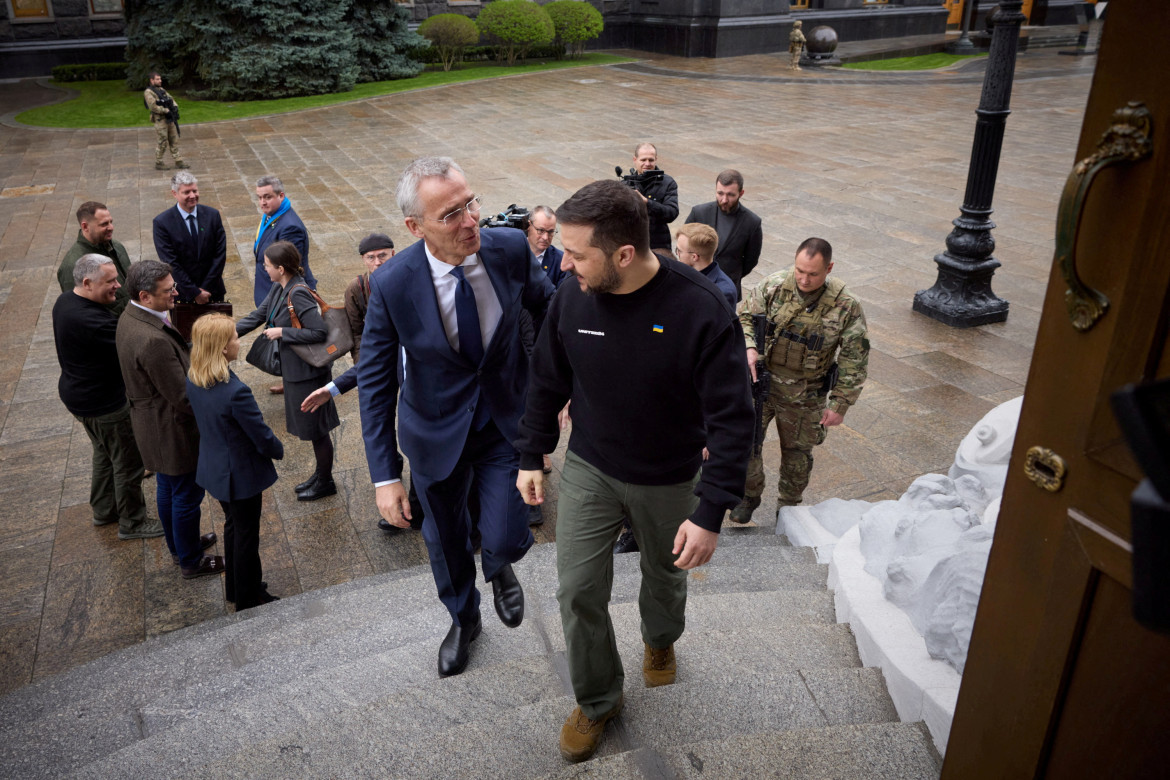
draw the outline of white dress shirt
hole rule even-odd
[[[468,255],[460,266],[475,296],[485,353],[502,315],[502,309],[491,281],[477,255]],[[454,266],[437,259],[423,243],[430,268],[438,306],[448,342],[455,351],[459,352],[457,319],[455,305],[455,292],[459,282],[451,273]]]

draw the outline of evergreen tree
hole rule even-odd
[[[426,40],[408,30],[409,14],[406,9],[391,0],[353,0],[347,18],[353,35],[355,55],[359,69],[358,82],[368,82],[412,77],[421,72],[424,64],[411,59],[408,54],[412,50],[427,44]]]
[[[193,79],[195,61],[186,58],[190,35],[189,23],[184,20],[186,3],[182,0],[125,0],[124,12],[126,21],[127,47],[127,89],[145,90],[151,70],[163,74],[165,86],[189,82]]]
[[[247,100],[342,92],[352,89],[358,74],[353,35],[344,18],[350,3],[327,0],[188,0],[192,15],[191,23],[196,32],[192,42],[200,54],[197,76],[202,85],[201,95],[223,100]]]

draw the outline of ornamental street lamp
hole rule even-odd
[[[991,256],[996,244],[990,232],[996,225],[989,219],[1010,100],[1020,27],[1026,17],[1020,11],[1023,0],[1001,0],[996,15],[977,119],[965,194],[960,216],[953,221],[954,228],[945,240],[947,250],[934,258],[938,268],[938,279],[932,288],[916,292],[912,309],[946,324],[957,327],[970,327],[1007,320],[1008,302],[996,296],[991,289],[991,279],[1000,262]]]

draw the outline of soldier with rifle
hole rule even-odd
[[[857,401],[867,375],[869,343],[862,306],[839,279],[828,278],[833,266],[831,245],[821,238],[808,238],[798,246],[794,267],[766,277],[741,303],[738,314],[745,333],[747,359],[754,383],[757,415],[756,445],[749,463],[745,499],[730,512],[732,521],[746,523],[760,504],[764,478],[760,447],[770,422],[775,419],[781,443],[781,464],[778,483],[778,507],[798,505],[811,475],[813,447],[825,441],[826,429],[840,424],[847,409]],[[773,332],[760,334],[760,319],[766,320]],[[761,366],[771,377],[763,382]]]
[[[157,170],[167,170],[168,166],[163,163],[164,152],[169,148],[176,168],[182,169],[190,167],[182,158],[178,148],[179,130],[179,110],[177,104],[162,86],[162,76],[154,70],[149,76],[149,85],[144,92],[144,102],[156,131],[158,139],[155,166]]]

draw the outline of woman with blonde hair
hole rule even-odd
[[[262,579],[262,569],[259,554],[259,530],[263,491],[277,481],[277,475],[272,460],[283,458],[283,446],[266,424],[251,391],[230,369],[229,364],[238,357],[240,346],[235,324],[230,317],[220,314],[208,314],[196,320],[192,329],[191,359],[187,385],[187,396],[195,416],[200,435],[196,482],[219,501],[225,516],[224,536],[226,568],[225,577],[226,599],[234,602],[238,611],[274,601],[279,598],[268,593]]]
[[[317,302],[305,281],[300,253],[292,243],[278,240],[264,251],[263,268],[273,283],[261,306],[235,324],[240,337],[263,325],[265,329],[258,338],[267,338],[278,342],[281,371],[284,381],[284,400],[286,427],[289,433],[303,440],[312,442],[316,466],[313,476],[295,487],[299,501],[312,501],[338,493],[332,475],[334,448],[330,432],[340,425],[335,403],[330,399],[315,413],[303,412],[300,407],[306,398],[332,378],[331,366],[316,367],[301,359],[290,346],[322,342],[328,337],[328,329],[320,313]],[[300,327],[294,327],[290,310],[295,311]]]

